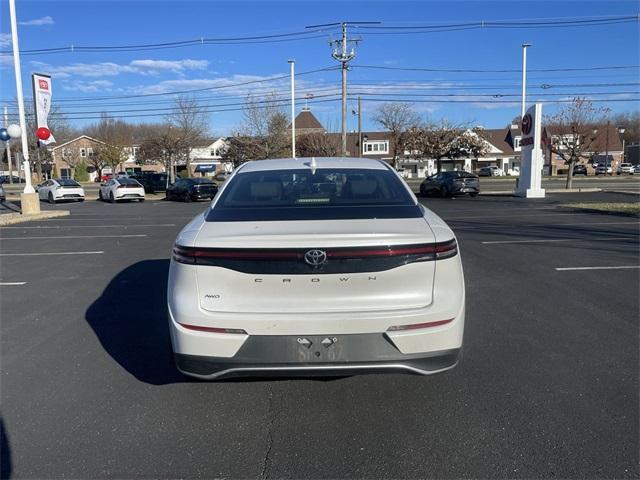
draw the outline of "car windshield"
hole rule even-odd
[[[118,183],[119,183],[122,185],[134,185],[136,186],[140,184],[135,180],[130,178],[123,177],[117,179]]]
[[[207,221],[313,220],[330,219],[401,218],[421,217],[422,213],[403,183],[392,171],[385,169],[318,169],[313,172],[309,169],[299,169],[238,173],[207,216]]]
[[[80,187],[79,183],[71,179],[59,179],[57,180],[56,180],[59,185],[65,187]]]

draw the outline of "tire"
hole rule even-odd
[[[53,204],[57,203],[56,202],[51,192],[49,192],[48,197],[48,203]]]
[[[83,198],[79,199],[78,198],[78,202],[81,202],[79,203],[84,202],[85,199]]]
[[[110,192],[109,197],[109,202],[113,204],[114,203],[116,203],[115,196],[114,198],[113,192]]]
[[[192,200],[190,193],[187,191],[184,196],[184,202],[185,202],[189,203],[193,201]]]
[[[100,201],[104,201],[104,199],[102,195],[102,191],[100,189],[99,192],[98,198]]]
[[[448,187],[445,186],[440,189],[440,196],[443,198],[447,198],[451,196]]]
[[[470,195],[469,193],[470,197],[474,198],[478,196],[478,193],[470,193]]]
[[[140,204],[141,203],[145,201],[145,200],[146,199],[142,198],[140,199],[139,200]]]

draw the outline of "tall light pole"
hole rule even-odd
[[[15,0],[9,0],[11,29],[12,37],[12,44],[14,64],[14,69],[19,116],[19,123],[22,131],[21,140],[22,146],[23,164],[25,175],[25,187],[23,193],[28,194],[34,194],[35,192],[31,180],[31,173],[29,161],[29,157],[27,127],[25,117],[24,101],[22,83],[18,36],[16,15]],[[39,210],[39,204],[37,204],[37,210]]]
[[[526,72],[527,52],[527,48],[532,45],[528,43],[523,43],[522,46],[522,87],[521,110],[521,121],[523,117],[524,119],[526,104]]]
[[[292,154],[292,158],[296,159],[296,148],[295,125],[295,60],[292,59],[287,61],[290,65],[291,73],[291,134]]]

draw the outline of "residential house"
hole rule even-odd
[[[91,163],[100,148],[106,144],[101,141],[86,135],[82,135],[78,137],[50,148],[52,160],[53,168],[52,176],[56,176],[62,178],[72,178],[73,174],[73,168],[84,162],[88,167],[90,177],[92,181],[97,174]]]
[[[589,159],[580,159],[579,163],[587,164],[588,174],[595,174],[593,163],[600,161],[609,163],[615,172],[618,165],[622,162],[623,154],[622,142],[615,125],[611,124],[608,126],[594,126],[595,133],[586,153]],[[564,159],[559,155],[551,151],[552,142],[560,136],[565,136],[571,138],[572,134],[569,128],[562,128],[550,126],[546,126],[543,130],[543,138],[548,139],[545,146],[545,173],[552,175],[566,174],[568,167]]]
[[[202,175],[213,175],[217,172],[230,170],[230,166],[225,163],[227,162],[222,162],[222,156],[227,147],[227,141],[222,137],[217,139],[208,141],[202,146],[195,147],[190,150],[190,162],[193,173],[198,173]]]

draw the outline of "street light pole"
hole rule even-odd
[[[29,161],[28,140],[27,127],[25,117],[24,99],[23,95],[21,71],[17,25],[16,15],[15,0],[9,0],[13,55],[14,65],[14,69],[19,116],[19,122],[22,132],[21,136],[23,164],[25,175],[25,187],[23,193],[28,194],[36,193],[31,181],[31,171]]]
[[[617,126],[617,131],[621,138],[622,144],[622,152],[621,163],[625,163],[625,137],[624,139],[625,128],[621,126],[619,126],[618,128]]]
[[[295,125],[295,60],[288,60],[291,70],[291,132],[292,154],[292,158],[296,159],[296,148]]]
[[[524,42],[522,45],[522,86],[521,109],[521,121],[523,117],[524,119],[526,104],[526,72],[527,52],[527,48],[532,45]]]

